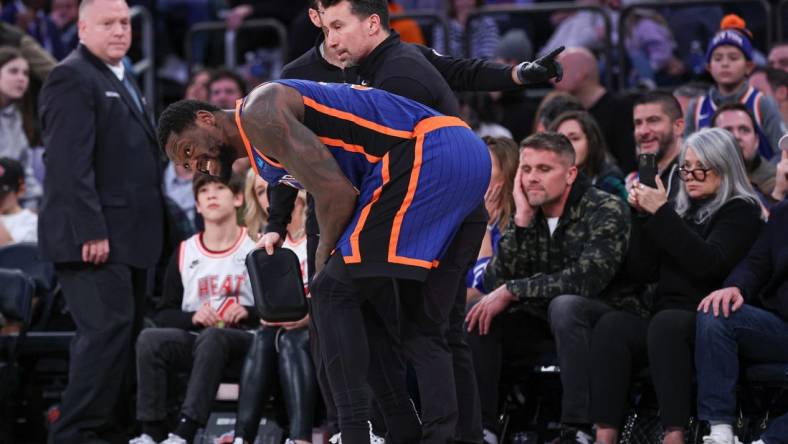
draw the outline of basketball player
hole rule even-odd
[[[436,266],[462,220],[480,203],[490,178],[490,157],[485,146],[460,119],[444,116],[413,101],[372,88],[281,79],[261,86],[240,103],[235,112],[223,111],[202,102],[182,101],[172,105],[162,114],[159,125],[159,142],[173,162],[215,175],[225,175],[234,160],[248,154],[256,171],[270,183],[283,182],[304,187],[314,196],[321,236],[316,255],[316,271],[326,268],[312,283],[313,309],[323,343],[321,350],[340,417],[343,444],[369,443],[367,381],[386,416],[390,442],[410,443],[419,441],[420,429],[405,391],[391,384],[404,367],[391,339],[395,334],[380,328],[391,325],[390,313],[362,313],[361,303],[369,297],[392,297],[393,278],[423,282],[430,270]]]

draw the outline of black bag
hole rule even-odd
[[[273,255],[268,255],[264,249],[256,249],[248,254],[245,262],[250,279],[256,306],[261,319],[270,322],[290,322],[300,320],[307,315],[308,309],[299,260],[296,254],[291,250],[284,248],[276,248]]]

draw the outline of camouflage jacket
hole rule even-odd
[[[510,308],[527,310],[541,316],[546,316],[546,309],[552,298],[564,294],[573,294],[593,298],[604,298],[606,289],[620,268],[627,246],[630,229],[629,207],[619,198],[593,187],[588,179],[581,175],[574,183],[565,207],[552,236],[546,219],[540,209],[528,227],[517,227],[512,220],[502,235],[497,252],[486,269],[484,277],[485,288],[492,290],[504,284],[518,299]]]

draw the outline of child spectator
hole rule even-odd
[[[184,444],[193,442],[196,430],[205,424],[222,377],[226,375],[238,376],[253,336],[246,329],[253,328],[259,323],[244,261],[247,254],[254,249],[254,242],[246,235],[246,229],[237,224],[236,211],[243,203],[242,180],[234,175],[227,184],[212,176],[196,174],[193,187],[197,210],[205,221],[205,230],[184,241],[168,266],[160,308],[154,319],[159,327],[143,330],[137,342],[137,419],[142,422],[142,435],[131,440],[129,444],[150,444],[158,442],[169,444]],[[188,384],[177,427],[168,435],[166,399],[168,377],[175,372],[190,373]]]
[[[38,216],[30,210],[22,208],[19,203],[19,198],[24,192],[25,187],[23,170],[21,164],[14,159],[6,158],[0,158],[0,246],[22,242],[37,242],[37,226]]]
[[[758,124],[759,152],[766,158],[771,160],[777,153],[778,139],[787,131],[777,104],[773,100],[748,84],[747,79],[754,67],[752,59],[753,51],[750,32],[746,28],[746,23],[737,15],[727,15],[721,22],[721,30],[712,38],[707,51],[707,68],[715,82],[704,97],[690,102],[686,116],[685,137],[699,129],[711,126],[711,119],[716,109],[724,103],[735,102],[744,103],[752,112]]]

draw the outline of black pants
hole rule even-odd
[[[423,444],[443,444],[455,442],[470,443],[481,443],[483,438],[482,431],[481,411],[472,354],[466,340],[464,325],[466,298],[465,276],[477,257],[486,228],[486,214],[483,209],[481,214],[467,218],[458,230],[438,267],[431,270],[424,284],[408,283],[401,285],[402,323],[401,329],[403,349],[416,374],[421,404],[422,440]]]
[[[628,397],[633,371],[649,366],[660,409],[662,422],[665,427],[685,427],[688,423],[692,406],[692,392],[695,326],[695,312],[684,310],[663,310],[654,315],[650,320],[620,311],[608,313],[599,320],[594,330],[592,341],[592,358],[591,409],[594,422],[619,428],[621,427],[629,406]]]
[[[524,311],[504,312],[493,320],[490,331],[487,335],[479,336],[476,329],[468,338],[476,361],[477,378],[481,395],[483,423],[487,429],[497,430],[499,402],[499,385],[503,360],[528,361],[537,360],[545,350],[544,343],[554,337],[561,372],[562,396],[562,409],[561,420],[565,423],[590,423],[590,389],[591,341],[594,325],[603,314],[612,310],[609,306],[599,301],[576,295],[561,295],[553,299],[548,306],[548,321]]]
[[[168,378],[174,373],[189,373],[189,378],[181,414],[202,425],[207,422],[216,393],[223,377],[238,377],[245,356],[252,341],[252,334],[244,330],[225,328],[207,328],[199,333],[173,328],[148,328],[141,333],[137,342],[137,368],[138,382],[137,419],[141,421],[160,421],[166,419],[167,384]]]
[[[57,264],[56,273],[68,307],[76,326],[76,333],[70,347],[69,382],[61,400],[60,417],[51,428],[48,441],[55,444],[83,443],[116,432],[115,413],[128,414],[128,412],[117,412],[116,408],[129,407],[121,400],[132,388],[134,342],[141,326],[143,303],[147,281],[147,272],[122,264],[105,264],[98,266],[81,264]]]
[[[394,289],[397,282],[389,278],[350,279],[341,257],[335,254],[329,261],[323,272],[314,279],[311,289],[314,318],[320,339],[320,350],[325,370],[338,414],[343,444],[369,443],[369,389],[370,387],[384,415],[388,432],[387,441],[395,444],[420,442],[420,426],[409,399],[405,384],[405,365],[400,350],[396,329],[399,312]],[[369,300],[373,304],[363,304]]]
[[[241,378],[237,419],[235,427],[235,437],[240,437],[249,442],[254,442],[261,416],[262,407],[274,389],[273,382],[277,380],[277,373],[289,421],[289,439],[311,441],[316,401],[318,396],[314,370],[309,348],[309,331],[305,328],[294,330],[271,327],[263,327],[256,332],[244,364]]]

